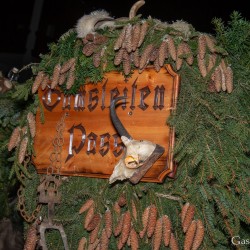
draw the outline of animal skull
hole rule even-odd
[[[145,173],[153,164],[164,152],[164,148],[152,142],[145,140],[134,140],[129,134],[126,130],[117,116],[115,109],[115,105],[117,101],[127,97],[118,97],[112,101],[110,107],[111,113],[111,119],[114,125],[118,132],[121,136],[121,139],[126,148],[123,156],[115,166],[112,174],[109,179],[109,183],[111,184],[118,180],[128,179],[134,176],[135,173],[139,174],[139,179],[137,177],[135,182],[132,183],[136,184],[141,177],[142,178]],[[150,160],[154,155],[154,161]],[[142,168],[146,168],[142,171],[141,170]]]

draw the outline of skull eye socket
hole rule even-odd
[[[125,163],[126,167],[133,169],[134,168],[138,168],[140,166],[139,163],[139,162],[135,157],[131,156],[127,156],[125,159]]]

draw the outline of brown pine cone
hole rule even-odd
[[[37,91],[43,80],[45,75],[43,71],[40,71],[36,77],[32,87],[32,94],[33,94]]]
[[[73,64],[69,71],[69,75],[67,79],[66,86],[67,89],[70,89],[73,85],[75,81],[75,64]]]
[[[139,50],[137,49],[132,53],[131,53],[133,61],[135,67],[138,68],[139,66],[140,61]]]
[[[87,214],[86,215],[84,224],[84,228],[87,229],[88,225],[92,219],[94,215],[94,211],[95,211],[93,204],[88,210]]]
[[[57,86],[59,79],[61,67],[60,64],[57,64],[54,68],[53,74],[52,77],[51,85],[51,89],[53,89]]]
[[[206,50],[206,39],[205,35],[200,35],[198,38],[198,51],[197,55],[198,54],[197,56],[202,60],[205,58]]]
[[[131,64],[130,57],[127,51],[125,50],[123,54],[123,70],[125,75],[128,75],[130,73],[131,69]]]
[[[138,47],[138,45],[140,37],[141,26],[140,23],[136,23],[133,27],[132,34],[132,51],[135,51]]]
[[[179,249],[177,241],[175,238],[174,234],[172,233],[171,232],[170,244],[169,245],[171,250],[178,250]]]
[[[183,223],[188,209],[190,205],[190,204],[188,201],[187,204],[186,202],[182,208],[181,213],[181,222]]]
[[[37,242],[38,239],[36,226],[34,224],[30,226],[27,232],[26,239],[24,247],[24,250],[35,250]]]
[[[187,56],[186,60],[188,64],[188,65],[192,65],[194,60],[193,55],[193,54],[190,47],[189,46],[187,42],[184,42],[183,45],[183,51]]]
[[[132,25],[130,24],[128,24],[126,30],[125,36],[122,46],[125,50],[126,49],[127,52],[130,53],[132,52]]]
[[[117,242],[117,249],[120,250],[124,247],[124,243],[122,241],[120,236]]]
[[[215,39],[209,35],[205,35],[206,44],[210,51],[211,52],[213,53],[216,52],[215,45]]]
[[[158,60],[159,53],[158,55],[159,49],[158,48],[154,48],[152,52],[150,53],[149,57],[149,61],[152,62],[154,62],[157,58]]]
[[[177,48],[176,64],[176,69],[177,71],[180,70],[181,66],[182,66],[183,58],[181,57],[184,53],[184,44],[183,42],[179,44]]]
[[[100,227],[101,221],[100,221],[94,229],[94,230],[91,231],[89,236],[89,240],[92,245],[98,238],[98,235]]]
[[[119,206],[118,202],[115,202],[113,208],[113,210],[118,214],[116,215],[120,215],[121,211],[121,207]]]
[[[193,242],[192,249],[193,250],[197,250],[200,246],[203,240],[204,236],[204,228],[203,224],[201,220],[197,220],[197,226],[196,231]]]
[[[86,211],[94,204],[94,200],[91,198],[87,200],[84,202],[84,203],[81,207],[79,211],[79,214],[81,214]]]
[[[15,128],[12,133],[8,143],[8,151],[10,151],[18,145],[20,141],[20,133],[21,129],[19,126]]]
[[[221,85],[222,91],[226,91],[226,85],[225,78],[225,74],[221,65],[220,63],[219,68],[221,72]]]
[[[109,239],[106,233],[106,230],[104,229],[103,228],[100,240],[100,249],[103,250],[107,250],[109,249],[108,245],[109,247]]]
[[[20,144],[19,152],[18,157],[18,162],[21,164],[24,160],[25,157],[28,144],[28,138],[26,135],[22,140]]]
[[[176,49],[173,38],[170,36],[169,35],[166,39],[167,44],[168,46],[168,50],[169,54],[174,61],[176,61],[177,55]]]
[[[79,242],[77,250],[85,250],[86,242],[87,244],[87,239],[84,237],[82,237]]]
[[[142,44],[147,33],[148,27],[149,26],[147,22],[145,21],[143,21],[141,25],[140,34],[139,43],[138,41],[138,46],[139,48]]]
[[[29,112],[27,115],[27,118],[29,127],[30,133],[33,139],[35,137],[36,131],[36,126],[35,115],[34,117],[33,113]]]
[[[97,68],[100,66],[101,62],[101,50],[96,52],[95,52],[93,56],[93,65]]]
[[[150,206],[146,207],[142,215],[142,221],[143,227],[139,234],[141,239],[143,238],[147,230],[148,219],[149,219]]]
[[[120,65],[121,61],[122,62],[124,51],[125,53],[125,49],[121,48],[122,49],[119,49],[118,53],[117,51],[114,59],[114,65]]]
[[[213,80],[211,79],[209,84],[208,87],[208,91],[211,93],[215,93],[216,91],[215,84]]]
[[[220,92],[222,87],[222,79],[221,72],[218,66],[215,70],[214,74],[214,78],[215,86],[217,92]]]
[[[97,225],[98,225],[101,220],[101,216],[98,212],[98,214],[94,214],[94,215],[91,220],[87,226],[86,230],[89,231],[90,231],[94,230]]]
[[[86,44],[85,44],[83,48],[83,54],[88,57],[89,56],[91,56],[94,52],[97,47],[98,46],[91,42]]]
[[[159,250],[161,245],[162,237],[163,233],[163,229],[162,218],[158,218],[158,219],[156,223],[154,235],[153,246],[153,250]]]
[[[164,40],[163,40],[159,48],[159,52],[158,53],[159,57],[158,59],[160,67],[162,67],[164,65],[165,59],[166,59],[168,55],[168,51],[167,42]]]
[[[130,240],[131,250],[135,250],[139,249],[139,241],[138,236],[134,228],[132,226],[130,233]]]
[[[96,241],[88,245],[88,250],[95,250],[98,245],[99,243],[100,245],[100,239],[96,238],[98,239],[94,240]]]
[[[58,82],[58,85],[61,85],[66,81],[67,75],[66,73],[62,73],[64,74],[60,74]]]
[[[105,227],[106,233],[108,238],[110,238],[112,234],[112,215],[110,210],[106,210],[104,218],[105,220]]]
[[[157,208],[153,203],[150,207],[148,222],[147,229],[147,237],[150,238],[152,237],[155,229],[157,218],[158,210],[157,212]]]
[[[70,59],[63,64],[60,71],[60,74],[64,74],[65,73],[69,70],[70,70],[70,69],[73,65],[74,64],[75,64],[76,59],[74,58],[72,58]]]
[[[156,72],[159,72],[161,68],[159,64],[159,61],[157,57],[156,60],[154,62],[154,68]]]
[[[185,232],[186,234],[186,232],[188,229],[194,217],[195,211],[195,207],[194,205],[190,205],[188,208],[186,215],[182,224],[184,234]]]
[[[170,242],[171,233],[172,229],[171,222],[168,216],[167,215],[163,215],[162,217],[163,227],[163,241],[165,246],[168,246]]]
[[[149,61],[150,54],[151,54],[154,49],[154,45],[153,44],[149,44],[144,50],[142,54],[140,59],[140,63],[139,67],[141,70],[145,68],[145,67]]]
[[[127,211],[124,213],[123,220],[123,225],[121,233],[121,240],[124,245],[126,243],[130,233],[131,225],[131,215],[129,211]]]
[[[225,77],[225,81],[227,92],[230,93],[233,91],[233,72],[231,67],[229,65],[226,70]]]
[[[114,229],[114,235],[116,238],[119,234],[120,235],[121,232],[123,227],[123,221],[124,215],[123,213],[120,217],[120,218],[117,223],[116,227]]]
[[[94,38],[94,34],[92,33],[88,33],[85,37],[88,42],[93,42],[95,37]]]
[[[210,72],[214,66],[216,61],[216,56],[217,58],[216,54],[210,54],[209,57],[208,65],[207,70],[207,72]]]
[[[41,84],[41,89],[44,90],[47,86],[48,85],[50,80],[48,75],[45,75]]]
[[[114,45],[114,50],[119,50],[122,46],[123,42],[125,38],[127,26],[124,26],[117,39]]]
[[[94,44],[99,45],[103,44],[103,43],[107,42],[108,38],[106,36],[98,34],[95,34],[94,39]]]
[[[202,76],[202,77],[206,77],[207,73],[206,65],[205,64],[205,60],[200,58],[200,57],[198,54],[197,57],[198,67]]]
[[[123,193],[119,198],[118,201],[119,206],[122,207],[126,205],[127,201]]]
[[[191,250],[191,246],[192,247],[195,234],[196,230],[197,224],[195,220],[194,219],[191,223],[191,224],[188,229],[185,237],[184,246],[184,250]]]
[[[132,215],[135,221],[136,219],[137,221],[137,209],[134,201],[132,201]]]

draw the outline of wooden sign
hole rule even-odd
[[[37,156],[32,159],[35,165],[38,173],[46,173],[47,169],[50,164],[50,155],[53,150],[52,142],[56,134],[56,125],[64,113],[69,114],[65,119],[65,126],[63,134],[62,159],[62,166],[60,170],[61,175],[94,177],[97,178],[109,178],[113,171],[115,165],[123,155],[124,151],[124,146],[119,135],[112,124],[110,116],[110,104],[115,97],[122,96],[128,97],[120,101],[120,105],[117,105],[116,112],[124,126],[134,139],[139,140],[147,140],[162,146],[165,150],[163,154],[146,173],[141,181],[150,182],[162,182],[167,175],[173,173],[173,155],[174,133],[173,129],[166,125],[167,120],[172,110],[175,109],[179,86],[179,77],[172,69],[170,65],[167,65],[157,73],[153,68],[148,68],[141,74],[136,70],[131,77],[124,81],[124,76],[117,72],[111,72],[106,74],[102,82],[95,84],[87,84],[82,87],[76,95],[66,96],[58,89],[52,89],[48,88],[43,91],[39,89],[39,97],[44,109],[45,121],[44,125],[40,121],[40,111],[37,112],[36,125],[37,130],[34,143],[34,148]]]

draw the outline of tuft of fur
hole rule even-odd
[[[109,16],[109,13],[104,10],[97,10],[92,12],[88,15],[85,15],[80,18],[77,22],[76,27],[77,36],[80,38],[84,38],[87,34],[92,33],[94,33],[97,28],[100,29],[104,28],[108,26],[114,26],[114,22],[112,17]]]

